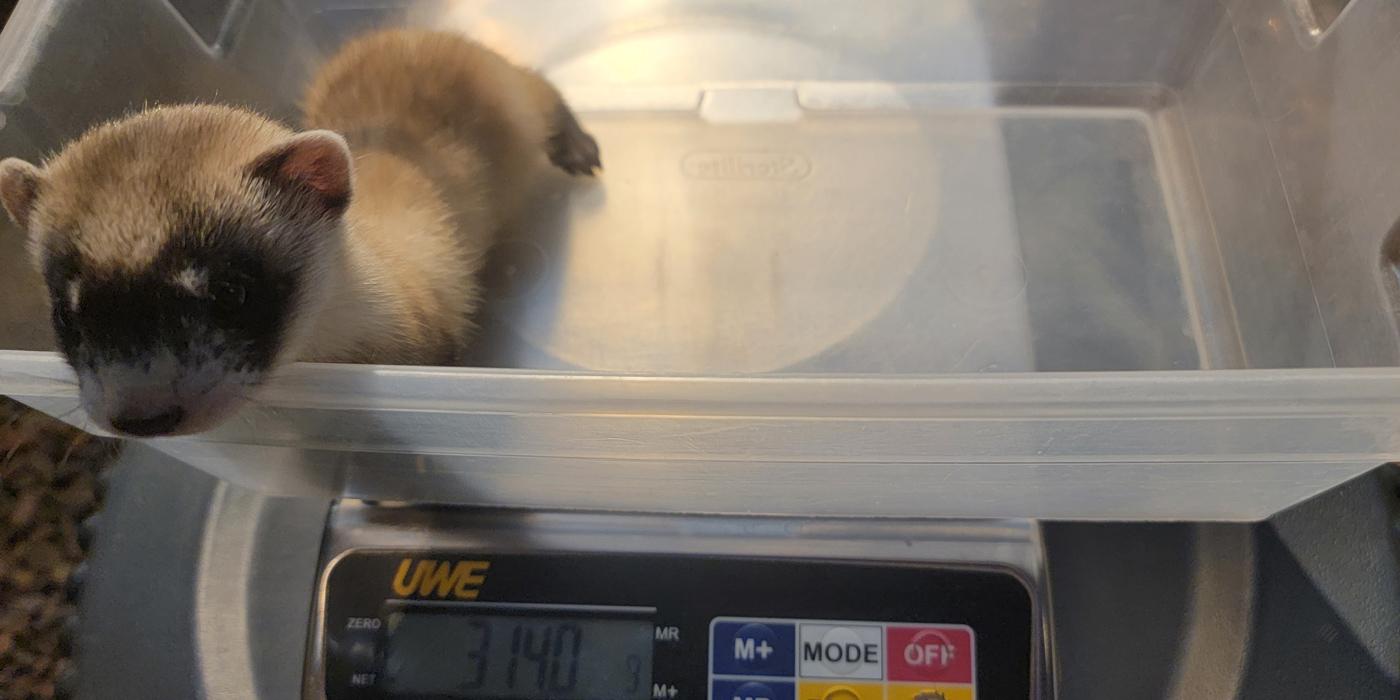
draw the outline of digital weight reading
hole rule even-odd
[[[591,612],[565,609],[427,609],[411,607],[391,614],[387,620],[387,643],[381,688],[393,697],[469,697],[482,700],[649,700],[651,696],[653,627],[649,618],[607,618]]]

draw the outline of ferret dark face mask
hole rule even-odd
[[[0,200],[17,224],[29,232],[32,255],[46,283],[57,346],[78,375],[83,407],[98,427],[140,438],[203,432],[234,415],[277,367],[296,358],[298,340],[328,293],[321,282],[339,250],[341,218],[350,194],[350,156],[341,138],[324,131],[278,136],[244,157],[190,158],[187,166],[163,173],[130,166],[136,160],[81,152],[88,135],[74,145],[89,162],[74,163],[66,150],[44,170],[14,159],[0,162]]]
[[[246,400],[280,359],[306,270],[257,244],[259,232],[224,221],[207,228],[198,224],[171,236],[167,248],[143,270],[118,274],[85,268],[76,250],[59,248],[47,252],[44,272],[51,300],[53,324],[58,346],[79,376],[85,410],[103,427],[134,436],[155,436],[197,431],[218,423]]]

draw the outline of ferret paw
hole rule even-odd
[[[555,134],[550,137],[548,144],[548,157],[553,164],[571,175],[593,175],[602,167],[599,147],[595,139],[584,131],[572,114],[567,114],[561,119]]]

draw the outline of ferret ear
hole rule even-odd
[[[13,220],[21,229],[28,230],[30,220],[40,189],[45,181],[45,176],[37,167],[23,160],[15,158],[8,158],[0,162],[0,202]]]
[[[249,175],[269,183],[276,191],[317,210],[318,214],[338,216],[348,207],[352,191],[353,170],[352,157],[346,142],[339,134],[325,130],[314,130],[297,134],[282,142],[256,158],[248,167]]]

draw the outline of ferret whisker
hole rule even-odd
[[[60,420],[64,420],[82,409],[82,403],[77,403],[70,409],[60,414],[55,415],[54,417]]]
[[[235,397],[249,404],[259,408],[264,408],[268,407],[268,404],[254,394],[247,393],[236,390],[232,392]]]

